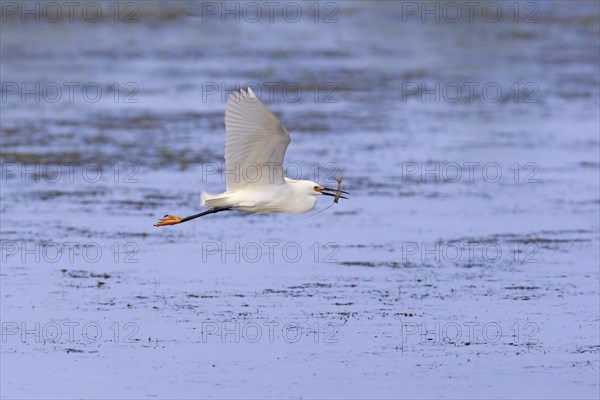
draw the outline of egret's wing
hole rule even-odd
[[[291,140],[287,131],[275,115],[270,112],[265,105],[260,102],[249,87],[247,92],[243,89],[231,95],[228,102],[225,115],[226,135],[225,157],[226,165],[226,182],[228,192],[249,184],[284,184],[283,167],[284,155]]]

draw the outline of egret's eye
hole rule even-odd
[[[320,186],[314,186],[314,191],[318,191],[319,187]]]

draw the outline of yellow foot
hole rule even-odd
[[[164,226],[173,225],[177,224],[181,222],[182,218],[177,216],[171,215],[165,215],[165,217],[160,219],[159,220],[154,226],[157,227]]]

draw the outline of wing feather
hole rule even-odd
[[[286,150],[291,140],[288,132],[276,116],[267,109],[254,94],[250,88],[246,90],[242,89],[230,96],[225,114],[226,136],[225,156],[226,166],[226,182],[228,192],[250,184],[284,184],[283,167],[283,162]]]

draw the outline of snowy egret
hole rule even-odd
[[[203,212],[183,218],[168,214],[157,222],[155,226],[174,225],[216,212],[234,210],[252,213],[266,213],[281,212],[297,214],[312,210],[317,202],[316,195],[334,196],[336,203],[339,197],[346,199],[342,194],[350,194],[341,189],[341,178],[336,189],[327,188],[309,180],[294,180],[284,177],[283,162],[286,150],[291,140],[287,131],[278,119],[255,95],[249,88],[230,95],[225,115],[226,135],[225,157],[226,177],[226,192],[219,194],[211,194],[203,192],[201,196],[202,206],[211,208]],[[250,170],[254,171],[250,179],[241,172]]]

